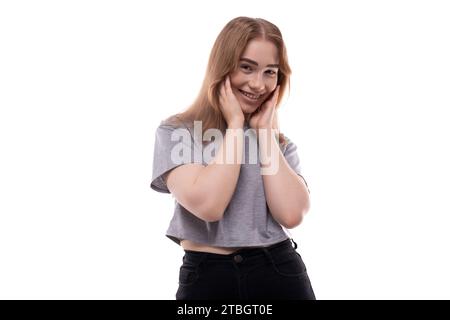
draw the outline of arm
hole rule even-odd
[[[275,220],[288,229],[292,229],[300,224],[305,214],[309,211],[310,205],[309,193],[303,179],[289,166],[280,149],[275,135],[269,130],[263,133],[258,135],[260,158],[262,164],[274,164],[278,160],[278,169],[275,174],[269,174],[263,175],[263,180],[266,199],[269,208]]]
[[[229,125],[224,139],[213,161],[207,167],[196,164],[184,165],[176,168],[169,172],[167,176],[167,187],[175,197],[180,204],[199,218],[206,221],[211,222],[220,220],[234,193],[239,176],[241,161],[243,153],[243,122],[237,121]],[[231,164],[226,164],[227,155],[234,160]]]

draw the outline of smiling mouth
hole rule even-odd
[[[247,92],[240,89],[238,89],[241,94],[247,98],[253,101],[257,101],[263,96],[262,94],[258,95],[255,95]]]

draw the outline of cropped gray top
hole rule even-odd
[[[257,138],[254,130],[245,123],[244,128],[244,157],[241,166],[238,181],[233,195],[225,211],[221,220],[214,222],[207,222],[197,217],[182,206],[175,200],[175,209],[167,231],[166,236],[179,244],[181,240],[186,239],[202,244],[224,247],[240,247],[267,246],[289,238],[286,231],[272,216],[266,202],[263,180],[260,170],[259,152],[256,152],[256,162],[249,154],[253,147],[257,146]],[[202,137],[198,135],[198,131],[193,130],[194,126],[185,124],[183,129],[166,124],[162,121],[156,131],[155,138],[152,180],[150,186],[153,190],[164,193],[171,193],[164,182],[163,175],[182,164],[197,163],[207,166],[210,161],[205,162],[205,144],[202,145]],[[303,178],[296,145],[286,137],[287,143],[281,150],[287,162],[294,171]],[[218,150],[219,145],[212,141],[206,145],[213,144],[213,150]],[[195,134],[198,138],[194,139]],[[182,148],[183,152],[179,152]]]

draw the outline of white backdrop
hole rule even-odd
[[[155,129],[162,119],[185,108],[198,93],[213,42],[224,25],[235,16],[262,17],[278,25],[284,36],[293,73],[291,94],[280,109],[281,131],[297,143],[304,174],[310,187],[312,207],[303,224],[292,231],[308,270],[318,299],[450,299],[449,215],[448,184],[450,177],[449,129],[450,85],[450,5],[445,1],[257,1],[42,1],[2,1],[0,5],[0,299],[174,299],[183,250],[164,235],[173,212],[173,197],[150,190]]]

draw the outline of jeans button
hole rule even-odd
[[[243,257],[241,255],[238,255],[234,256],[234,261],[237,263],[239,263],[243,261]]]

